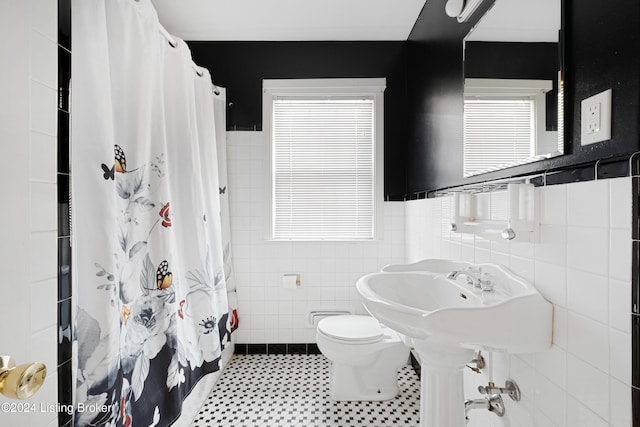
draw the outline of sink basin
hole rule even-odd
[[[526,353],[542,351],[550,347],[552,335],[552,307],[530,283],[503,267],[492,264],[475,265],[448,260],[430,259],[411,264],[385,266],[382,272],[365,275],[357,281],[356,287],[367,310],[382,323],[410,338],[422,361],[420,427],[466,427],[464,402],[463,368],[472,359],[475,349],[513,353]],[[493,286],[493,291],[483,291],[467,283],[467,274],[460,274],[454,279],[448,277],[451,271],[464,271],[470,267],[482,269],[484,279],[489,278]]]
[[[359,279],[356,286],[368,311],[381,322],[401,333],[416,339],[433,340],[451,345],[514,353],[526,353],[544,350],[551,345],[552,317],[552,307],[531,284],[502,267],[490,264],[478,265],[491,279],[494,285],[494,291],[482,291],[466,283],[466,276],[459,276],[457,280],[447,279],[447,273],[454,270],[463,270],[471,264],[453,262],[443,263],[438,260],[426,260],[438,262],[390,266],[384,268],[383,272],[370,274]],[[419,268],[440,267],[447,267],[437,271],[419,270]]]
[[[455,270],[463,270],[471,266],[472,264],[465,262],[454,261],[446,259],[427,259],[416,262],[407,264],[391,264],[383,267],[382,272],[407,272],[411,271],[418,272],[427,272],[447,274],[448,273]]]

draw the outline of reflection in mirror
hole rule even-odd
[[[559,43],[561,16],[561,0],[498,0],[465,39],[464,52],[465,99],[464,104],[464,173],[465,177],[539,160],[563,154],[563,89],[561,47]]]

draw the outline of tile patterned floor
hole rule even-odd
[[[399,372],[400,394],[392,400],[383,402],[335,402],[328,399],[329,388],[328,383],[330,362],[322,355],[234,355],[209,397],[194,420],[194,427],[214,426],[243,427],[279,426],[283,427],[306,426],[312,427],[415,426],[419,425],[419,379],[410,366],[403,367]]]

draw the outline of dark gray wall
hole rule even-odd
[[[227,101],[232,104],[227,110],[227,130],[262,130],[262,79],[308,78],[349,78],[384,77],[388,80],[385,92],[385,147],[384,151],[385,177],[385,197],[393,199],[403,199],[406,189],[404,166],[406,155],[407,127],[406,112],[406,43],[401,41],[393,42],[369,42],[188,42],[194,61],[210,70],[215,83],[227,88]]]
[[[408,69],[407,81],[409,89],[409,113],[408,118],[409,134],[407,164],[407,195],[446,186],[459,181],[462,177],[463,99],[463,51],[462,40],[477,20],[462,24],[444,14],[446,0],[428,0],[425,5],[409,37]],[[481,16],[486,9],[492,5],[494,1],[488,1],[481,10],[477,11],[475,16]]]
[[[635,1],[609,2],[598,0],[565,0],[564,4],[566,140],[566,155],[560,157],[466,179],[462,179],[462,39],[474,23],[462,25],[444,15],[445,0],[428,0],[409,38],[408,83],[410,98],[410,137],[407,148],[407,195],[462,184],[572,166],[593,161],[629,154],[639,150],[640,47],[640,3]],[[613,140],[584,147],[580,147],[580,100],[609,88],[613,88]]]

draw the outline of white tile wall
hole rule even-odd
[[[610,384],[610,403],[611,401],[610,411],[611,415],[610,420],[611,425],[615,427],[628,427],[632,425],[631,412],[632,414],[631,402],[628,396],[628,385],[614,379],[611,379]]]
[[[268,242],[268,206],[266,170],[269,155],[261,132],[227,132],[229,191],[234,259],[238,291],[240,324],[237,334],[237,343],[304,343],[315,342],[315,328],[308,326],[307,313],[310,308],[350,308],[359,313],[364,313],[360,298],[355,289],[355,281],[364,274],[380,270],[385,264],[403,262],[405,246],[404,202],[385,202],[382,238],[374,242],[349,243],[335,242],[309,243]],[[280,283],[284,273],[300,273],[302,285],[299,289],[284,289]]]
[[[567,186],[567,201],[566,205],[567,213],[567,223],[572,226],[597,227],[608,227],[609,223],[609,182],[605,180],[577,183]]]
[[[462,236],[447,229],[450,198],[427,199],[406,202],[406,250],[407,262],[432,257],[456,258],[478,263],[491,261],[503,264],[532,282],[547,299],[554,304],[553,347],[539,354],[511,356],[508,363],[494,357],[494,379],[498,384],[510,376],[519,384],[524,396],[523,402],[508,404],[508,418],[486,420],[473,414],[469,426],[524,426],[538,427],[631,426],[631,344],[630,325],[631,303],[631,178],[618,178],[591,182],[577,183],[539,188],[540,212],[540,239],[537,243],[490,242],[479,237]],[[488,382],[488,377],[467,372],[465,376],[465,389],[473,391],[477,385]]]
[[[34,361],[43,361],[47,366],[49,374],[42,389],[31,399],[39,408],[40,403],[55,404],[57,400],[57,248],[56,163],[57,25],[57,2],[45,0],[31,0],[20,2],[0,2],[0,38],[11,41],[3,45],[3,61],[0,82],[0,90],[7,101],[0,106],[0,115],[3,119],[0,128],[3,154],[8,160],[0,170],[1,196],[8,208],[3,210],[2,227],[3,242],[0,246],[0,268],[3,272],[3,279],[0,283],[1,300],[0,323],[11,326],[0,328],[0,340],[3,344],[2,352],[12,355],[18,364]],[[57,413],[37,412],[33,414],[11,414],[0,411],[0,425],[44,427],[57,424]]]

